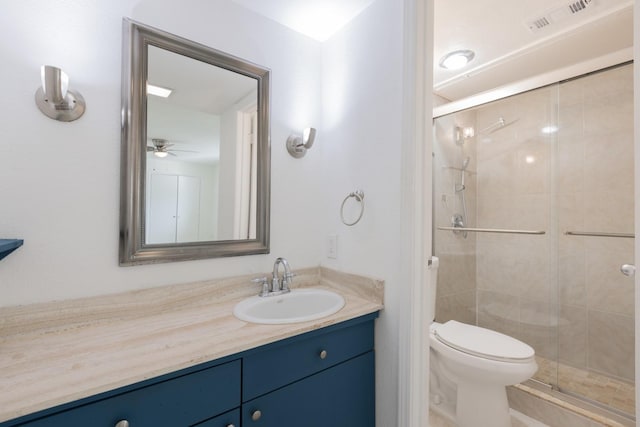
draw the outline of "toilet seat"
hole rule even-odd
[[[443,344],[462,352],[486,359],[515,363],[523,363],[531,361],[535,354],[534,348],[512,337],[487,329],[451,320],[434,328],[434,336]]]

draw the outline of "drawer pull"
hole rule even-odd
[[[321,359],[325,360],[327,356],[327,352],[326,350],[322,350],[319,355]]]
[[[257,410],[252,413],[251,417],[253,421],[258,421],[261,417],[262,415],[260,410]]]
[[[126,420],[122,420],[118,422],[117,422],[115,426],[116,427],[129,427],[129,422]]]

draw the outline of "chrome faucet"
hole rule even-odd
[[[270,284],[266,277],[257,278],[252,280],[253,282],[261,284],[262,286],[259,296],[264,297],[279,295],[290,292],[290,285],[295,274],[291,272],[289,264],[286,259],[280,257],[275,260],[271,281]],[[281,279],[279,275],[279,268],[282,263],[284,268],[284,272]]]
[[[287,260],[279,256],[274,263],[274,266],[272,274],[271,291],[274,292],[285,293],[290,292],[289,286],[291,283],[293,276],[291,272],[289,264]],[[281,280],[279,277],[278,274],[279,267],[281,263],[285,269]]]

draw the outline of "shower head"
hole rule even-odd
[[[461,173],[461,180],[460,184],[456,184],[455,187],[455,192],[460,192],[465,190],[466,189],[465,180],[465,172],[468,166],[470,161],[470,157],[467,157],[463,160],[461,168],[459,169]]]

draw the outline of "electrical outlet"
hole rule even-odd
[[[327,244],[327,257],[331,259],[337,259],[337,242],[338,238],[337,234],[330,234],[328,235]]]

